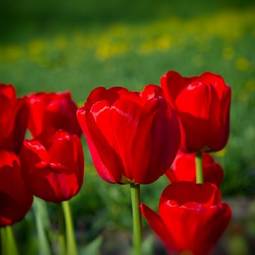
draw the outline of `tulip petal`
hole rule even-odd
[[[162,76],[160,80],[163,91],[167,99],[173,108],[174,106],[175,108],[175,104],[174,102],[179,94],[195,77],[191,77],[189,78],[181,76],[178,72],[174,71],[170,71],[168,72]]]
[[[143,215],[152,229],[154,230],[157,235],[163,242],[168,248],[168,250],[174,251],[173,250],[173,240],[171,240],[171,236],[168,231],[164,223],[158,214],[156,213],[144,204],[141,204],[140,208]]]
[[[81,130],[78,124],[76,117],[76,113],[77,107],[73,100],[72,100],[70,92],[52,93],[47,93],[42,92],[38,93],[34,93],[28,96],[28,99],[30,111],[29,131],[30,130],[34,138],[38,138],[46,143],[47,143],[50,136],[54,134],[57,130],[61,129],[76,135],[80,136]]]
[[[16,112],[15,121],[13,129],[13,133],[10,139],[12,145],[12,149],[16,152],[19,152],[21,149],[22,145],[25,135],[28,123],[29,112],[27,103],[26,98],[22,98],[17,100]]]
[[[16,222],[21,220],[30,209],[33,201],[32,195],[26,186],[24,178],[21,172],[20,162],[18,157],[14,153],[7,151],[0,151],[0,202],[0,226],[5,226],[10,225]]]
[[[24,98],[17,99],[15,89],[12,85],[8,85],[0,84],[0,143],[0,147],[1,149],[13,151],[17,153],[20,151],[24,137],[27,126],[28,116],[28,109],[26,103],[26,99]]]
[[[168,191],[163,193],[160,201],[159,212],[160,216],[172,239],[173,246],[178,252],[189,251],[196,255],[204,255],[210,252],[228,225],[231,217],[231,210],[228,205],[214,198],[218,196],[214,190],[218,188],[211,184],[196,185],[191,183],[184,183],[176,189],[176,184],[172,184],[174,192],[170,193],[169,191],[170,187],[167,187]],[[211,198],[204,199],[204,193],[207,189],[211,190]],[[189,192],[193,194],[193,198],[191,197],[186,201]],[[185,203],[180,204],[180,200],[186,200]],[[175,192],[180,192],[179,195],[173,194]],[[178,196],[178,201],[173,199]],[[194,192],[195,185],[198,187]],[[184,190],[182,192],[179,188]]]
[[[87,141],[92,157],[93,161],[98,172],[100,176],[104,179],[109,182],[120,182],[121,178],[121,172],[122,166],[120,161],[114,150],[110,147],[105,139],[102,135],[97,127],[93,118],[90,113],[86,112],[85,108],[80,108],[77,112],[77,117],[81,127],[86,137]]]
[[[160,203],[164,203],[167,201],[176,201],[177,204],[181,206],[191,202],[201,203],[204,205],[214,205],[218,203],[221,199],[221,194],[219,190],[216,185],[209,183],[204,183],[203,185],[199,185],[191,182],[176,182],[166,187],[161,196]]]
[[[196,174],[195,157],[195,153],[184,153],[180,151],[179,151],[171,167],[166,173],[166,174],[171,182],[188,181],[195,183],[196,181]],[[206,153],[202,153],[203,174],[204,178],[204,182],[208,182],[216,184],[218,187],[222,182],[224,177],[224,173],[223,170],[220,165],[215,162],[213,158],[213,157]]]
[[[14,123],[15,119],[15,112],[14,110],[16,106],[16,93],[14,88],[12,85],[8,85],[0,84],[0,110],[1,108],[0,117],[0,125],[1,129],[0,136],[0,141],[5,140],[10,134],[13,128]]]
[[[63,131],[59,131],[57,132],[56,132],[53,138],[54,142],[49,149],[48,154],[49,152],[49,162],[63,165],[68,171],[72,172],[76,168],[74,164],[76,163],[74,160],[74,150],[73,137],[67,133]]]

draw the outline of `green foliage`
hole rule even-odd
[[[45,202],[37,198],[36,198],[33,204],[33,206],[35,217],[37,231],[38,239],[38,254],[43,255],[50,255],[50,248],[49,241],[47,237],[47,230],[49,229],[50,225],[49,218],[47,210],[47,206]]]
[[[81,250],[80,254],[83,255],[92,255],[90,254],[96,255],[100,255],[100,247],[102,243],[102,237],[99,237],[97,238],[90,243],[88,244],[83,248]]]

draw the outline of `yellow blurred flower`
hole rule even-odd
[[[1,54],[1,59],[4,59],[6,61],[15,61],[19,59],[23,56],[23,48],[17,45],[11,45],[6,47],[5,47],[1,49],[0,56]]]
[[[115,23],[105,27],[103,31],[95,29],[87,31],[83,30],[74,31],[72,34],[57,35],[51,39],[46,40],[38,38],[24,44],[13,46],[0,46],[0,50],[1,58],[11,61],[20,58],[26,54],[30,60],[42,63],[48,61],[47,57],[55,57],[56,53],[62,53],[61,50],[65,50],[74,54],[81,51],[94,54],[97,59],[102,60],[106,60],[132,52],[145,55],[161,52],[192,45],[196,45],[196,48],[200,50],[201,54],[191,60],[199,67],[203,63],[203,52],[210,50],[211,40],[220,38],[227,45],[222,51],[222,56],[224,60],[232,60],[236,56],[232,46],[246,30],[246,28],[251,28],[255,22],[254,9],[239,11],[230,11],[226,10],[209,16],[199,16],[188,20],[179,18],[159,19],[147,23],[133,24],[129,24]],[[234,64],[237,69],[241,71],[249,70],[253,65],[247,58],[241,57],[235,60]]]
[[[45,42],[41,40],[37,39],[32,41],[28,44],[28,53],[31,58],[34,59],[38,58],[43,52],[44,50],[47,46]]]
[[[250,61],[246,58],[245,57],[241,57],[237,59],[235,63],[236,68],[240,71],[245,71],[249,70],[251,65]]]
[[[113,57],[119,56],[125,53],[126,53],[128,48],[126,44],[122,43],[115,43],[108,41],[105,40],[100,42],[96,50],[96,57],[101,60],[105,60],[109,59]]]
[[[142,54],[148,54],[152,53],[156,51],[160,51],[169,50],[167,49],[171,48],[171,39],[169,35],[162,35],[162,36],[155,38],[152,39],[148,41],[143,42],[138,48],[138,52]]]
[[[156,44],[159,50],[160,48],[160,50],[169,49],[171,46],[171,40],[170,36],[165,36],[167,35],[159,37],[156,41]]]

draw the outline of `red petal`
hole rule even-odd
[[[140,93],[140,97],[144,99],[146,103],[149,99],[150,100],[156,99],[157,100],[163,97],[163,94],[161,88],[159,86],[151,84],[145,86],[143,91]]]
[[[52,138],[51,145],[48,151],[49,155],[49,162],[62,165],[67,170],[73,172],[76,168],[76,163],[74,159],[74,145],[73,141],[74,137],[63,131],[59,131],[55,133],[55,134]]]
[[[20,164],[19,158],[13,153],[6,151],[0,151],[0,202],[0,226],[10,225],[22,219],[31,207],[32,203],[32,196],[28,189],[26,185],[23,177],[21,173]]]
[[[9,142],[10,144],[10,136],[12,135],[12,131],[14,126],[16,109],[16,94],[15,89],[12,85],[8,85],[0,84],[0,136],[0,146],[4,148],[9,147],[10,147]]]
[[[179,152],[174,161],[171,167],[166,174],[171,182],[188,181],[196,183],[195,155],[195,153],[185,153]],[[222,169],[221,166],[214,161],[213,157],[206,153],[203,153],[202,156],[204,181],[207,182],[213,183],[219,186],[223,180],[224,174]]]
[[[169,71],[162,76],[160,80],[161,86],[163,90],[165,96],[172,107],[175,107],[175,101],[180,92],[194,79],[197,77],[193,77],[187,78],[182,76],[177,72],[173,71]]]
[[[30,112],[29,121],[29,128],[34,137],[38,137],[43,131],[44,114],[45,110],[46,104],[47,103],[45,93],[34,93],[36,94],[31,94],[28,98]]]
[[[23,149],[22,147],[21,155],[22,163],[30,165],[33,164],[35,164],[42,161],[48,163],[49,159],[48,153],[45,148],[39,141],[35,140],[25,140],[23,144]]]
[[[26,130],[28,125],[29,111],[27,103],[26,98],[22,98],[17,100],[16,113],[14,126],[12,132],[12,134],[10,138],[11,147],[10,148],[16,152],[19,152],[22,146],[23,141],[25,136]]]
[[[201,120],[208,120],[210,116],[210,113],[212,108],[213,94],[213,90],[211,86],[208,86],[201,82],[202,81],[196,81],[198,82],[193,82],[189,84],[186,88],[179,93],[175,101],[175,104],[178,110],[178,112],[190,114],[190,116],[197,118]]]
[[[173,247],[174,247],[172,238],[167,229],[166,226],[158,214],[153,211],[148,207],[144,204],[141,204],[140,208],[143,215],[146,219],[148,223],[153,230],[166,246],[167,247],[169,251],[173,251]]]
[[[70,92],[63,92],[61,93],[37,93],[29,95],[30,117],[29,128],[33,136],[33,137],[43,139],[55,133],[58,129],[62,129],[71,133],[75,134],[80,135],[81,133],[76,117],[76,113],[77,107],[73,100],[72,100]]]
[[[191,251],[195,255],[204,255],[209,253],[220,237],[226,228],[230,220],[231,216],[231,212],[230,208],[226,205],[220,203],[214,206],[205,207],[198,203],[190,203],[185,206],[179,206],[170,202],[166,201],[160,205],[160,216],[165,225],[173,239],[173,243],[175,244],[175,249],[180,252],[187,251]]]
[[[120,87],[112,87],[108,89],[107,89],[103,87],[98,87],[91,91],[84,106],[86,107],[86,109],[91,107],[95,102],[103,100],[106,100],[111,104],[118,99],[120,94],[127,92],[127,89]]]
[[[177,182],[168,186],[163,192],[160,199],[160,204],[165,202],[168,201],[173,201],[177,203],[179,206],[184,205],[187,203],[194,202],[202,204],[204,206],[214,205],[220,202],[221,200],[221,194],[218,188],[213,184],[209,183],[205,183],[201,185],[190,182]]]
[[[86,138],[90,151],[93,160],[96,168],[100,176],[107,181],[115,183],[115,182],[119,183],[121,179],[122,169],[123,169],[120,161],[118,157],[114,151],[109,145],[105,139],[96,125],[94,120],[90,113],[86,112],[85,108],[80,108],[77,112],[77,116],[78,120]]]

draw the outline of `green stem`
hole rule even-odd
[[[36,226],[38,235],[39,250],[39,254],[44,255],[49,255],[51,254],[50,247],[45,230],[45,225],[47,225],[48,221],[47,223],[44,221],[49,220],[45,218],[48,216],[46,212],[43,210],[48,210],[44,207],[46,206],[43,201],[39,200],[40,199],[35,199],[34,204],[34,209],[36,222]]]
[[[58,250],[57,254],[66,254],[65,238],[63,234],[58,234],[57,236]]]
[[[133,223],[133,254],[136,255],[141,255],[141,251],[142,235],[142,225],[140,209],[140,185],[138,184],[130,184],[131,198],[132,207]]]
[[[202,157],[202,153],[201,152],[197,152],[196,155],[195,159],[196,167],[196,183],[199,184],[203,184],[204,180],[203,175]]]
[[[78,254],[76,242],[74,233],[73,222],[72,218],[71,209],[68,201],[63,201],[62,204],[64,214],[66,231],[66,255],[76,255]]]
[[[5,245],[5,250],[6,250],[4,254],[7,255],[18,255],[18,250],[17,248],[15,239],[12,228],[11,226],[7,226],[7,228],[6,226],[4,230],[5,232],[5,237],[4,239],[5,243],[4,247]]]
[[[6,247],[5,244],[6,246],[5,235],[5,228],[1,228],[0,231],[1,229],[1,254],[5,254]]]

